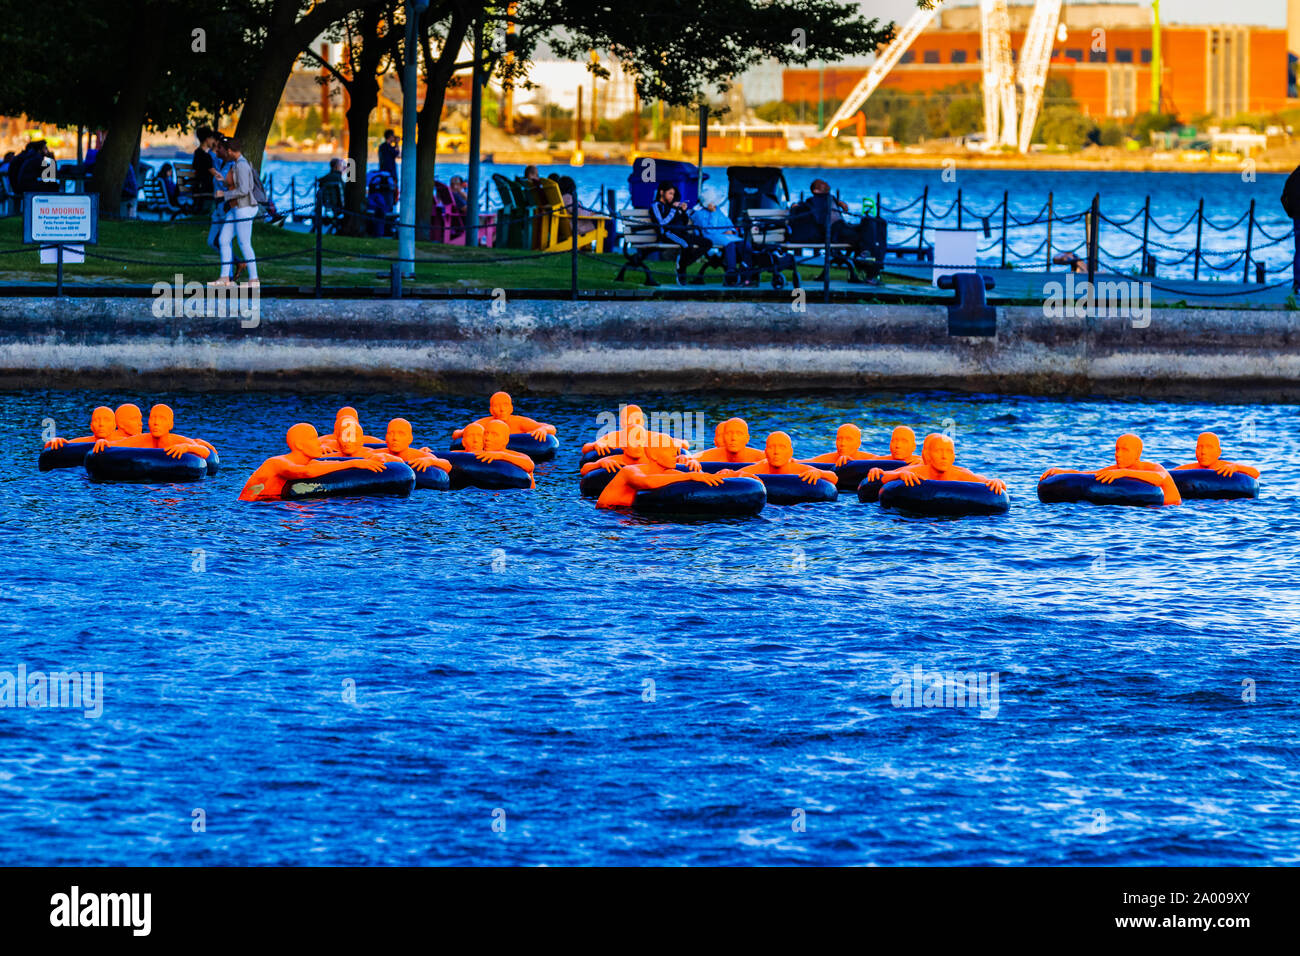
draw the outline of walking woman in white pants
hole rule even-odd
[[[260,208],[253,195],[255,175],[250,164],[242,155],[242,144],[236,139],[230,139],[225,147],[233,163],[225,175],[225,186],[214,193],[216,200],[223,200],[227,210],[218,239],[222,262],[221,278],[209,283],[214,286],[231,285],[234,239],[238,238],[242,254],[247,263],[249,275],[248,285],[252,287],[260,286],[252,240],[252,226]]]

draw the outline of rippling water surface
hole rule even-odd
[[[1043,400],[934,394],[643,398],[643,406],[705,416],[745,415],[757,437],[783,427],[803,455],[829,449],[836,424],[851,419],[882,452],[893,424],[956,432],[959,463],[1007,480],[1014,504],[1008,517],[958,520],[904,519],[844,495],[837,504],[773,508],[746,522],[665,523],[599,511],[577,495],[577,446],[593,434],[608,399],[519,399],[520,410],[557,424],[564,446],[556,462],[539,467],[537,492],[417,492],[411,499],[252,505],[235,500],[243,481],[298,419],[327,424],[343,399],[357,405],[369,430],[402,413],[426,442],[443,448],[449,429],[480,413],[480,397],[173,395],[179,432],[209,438],[222,449],[223,474],[206,484],[165,487],[92,485],[78,472],[37,473],[34,462],[45,417],[67,435],[84,434],[90,406],[156,396],[27,391],[0,395],[1,671],[72,669],[104,672],[103,717],[63,709],[0,709],[0,863],[163,864],[688,864],[1295,863],[1300,861],[1300,620],[1297,408]],[[1039,505],[1033,485],[1047,465],[1102,465],[1118,432],[1137,430],[1154,461],[1187,461],[1201,429],[1218,429],[1227,455],[1265,470],[1261,499],[1148,510]],[[916,670],[996,675],[998,696],[974,708],[896,707],[892,693]]]

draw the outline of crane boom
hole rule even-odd
[[[936,0],[929,8],[919,8],[890,43],[877,55],[877,59],[835,112],[825,127],[816,134],[818,138],[826,137],[857,112],[924,29],[928,26],[943,4],[943,0]]]
[[[1004,145],[1014,147],[1016,143],[1016,98],[1015,75],[1011,59],[1009,24],[1006,0],[981,0],[981,29],[986,146]]]
[[[1019,133],[1019,152],[1028,152],[1030,143],[1042,103],[1047,73],[1060,16],[1061,0],[1037,0],[1027,31],[1020,59],[1020,78],[1024,93],[1024,98]]]

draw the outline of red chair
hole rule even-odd
[[[441,182],[435,180],[431,216],[431,238],[433,242],[448,244],[466,245],[465,217],[457,205],[448,186]]]

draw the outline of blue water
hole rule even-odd
[[[601,511],[577,496],[577,444],[594,432],[608,399],[518,399],[519,408],[555,423],[565,444],[557,461],[539,467],[537,492],[421,492],[409,499],[253,505],[235,500],[244,479],[298,419],[326,423],[346,398],[372,429],[403,413],[429,443],[481,411],[481,397],[172,395],[179,430],[217,443],[225,469],[213,482],[177,487],[94,486],[76,472],[36,473],[41,420],[77,435],[94,403],[156,400],[148,395],[30,392],[0,395],[1,671],[73,669],[104,672],[103,717],[58,709],[0,710],[0,864],[722,864],[1293,864],[1300,860],[1300,588],[1296,584],[1298,407],[1056,401],[935,394],[642,399],[646,409],[747,417],[756,435],[782,426],[803,455],[829,448],[836,424],[853,419],[879,449],[895,423],[955,433],[959,463],[1008,481],[1014,507],[1004,518],[909,520],[856,501],[768,510],[752,521],[668,523]],[[1201,429],[1218,429],[1227,454],[1265,470],[1260,500],[1145,510],[1039,505],[1033,485],[1047,465],[1102,465],[1116,433],[1136,429],[1154,460],[1187,461]],[[894,677],[915,669],[996,674],[997,708],[896,708]]]
[[[962,228],[981,230],[977,261],[986,266],[1000,266],[1002,247],[1001,201],[1008,194],[1008,266],[1041,271],[1047,268],[1046,225],[1029,221],[1046,217],[1045,206],[1051,192],[1054,214],[1074,220],[1053,223],[1052,251],[1086,255],[1083,214],[1098,193],[1103,217],[1100,257],[1104,269],[1133,274],[1141,268],[1144,199],[1151,197],[1151,226],[1147,229],[1148,251],[1158,259],[1158,278],[1191,278],[1197,274],[1194,256],[1198,202],[1205,200],[1199,278],[1242,281],[1248,228],[1246,217],[1254,200],[1256,226],[1251,232],[1251,259],[1265,263],[1270,284],[1287,279],[1294,254],[1290,220],[1285,217],[1279,199],[1286,176],[1275,172],[1243,176],[1240,170],[1217,172],[1129,172],[1125,171],[969,170],[958,165],[950,169],[790,168],[785,175],[792,199],[807,194],[814,178],[825,178],[853,210],[860,210],[863,198],[874,202],[878,193],[885,211],[891,244],[915,244],[920,225],[920,197],[928,187],[925,241],[933,242],[933,228],[958,228],[956,194],[962,192]],[[592,208],[609,208],[601,199],[605,190],[616,189],[616,208],[628,205],[627,166],[592,165],[576,168],[559,165],[541,169],[574,176],[582,203]],[[288,206],[291,181],[296,189],[295,204],[310,212],[310,181],[324,172],[328,163],[315,159],[306,161],[267,160],[262,172],[272,174],[277,203]],[[497,209],[500,200],[490,178],[495,171],[513,177],[522,174],[523,167],[483,164],[483,208]],[[709,182],[724,200],[728,189],[726,168],[705,167]],[[466,162],[439,159],[438,176],[467,175]],[[982,217],[989,216],[990,236],[982,236]]]

